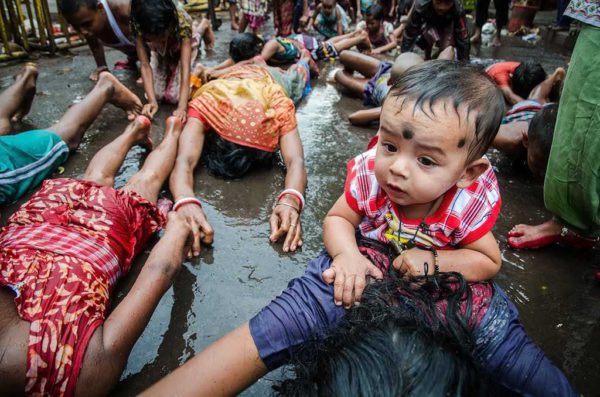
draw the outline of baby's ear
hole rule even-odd
[[[485,158],[480,158],[475,160],[468,164],[456,185],[459,188],[466,188],[472,184],[477,178],[485,172],[490,165],[489,161]]]

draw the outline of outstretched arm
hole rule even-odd
[[[191,56],[192,48],[191,39],[187,38],[183,38],[181,46],[180,65],[180,85],[179,100],[177,108],[173,113],[173,115],[179,118],[183,124],[187,119],[187,106],[190,94],[190,80]]]
[[[149,56],[146,50],[144,41],[141,36],[136,39],[136,50],[138,58],[140,62],[141,74],[143,80],[143,84],[148,103],[143,106],[142,114],[152,119],[158,110],[158,105],[154,89],[153,73],[150,64]]]
[[[516,104],[518,102],[523,101],[523,98],[518,95],[514,93],[510,86],[506,85],[504,85],[499,87],[506,101],[512,105]]]
[[[91,81],[97,81],[98,79],[99,72],[107,68],[107,64],[103,45],[98,38],[94,37],[85,38],[89,46],[97,66],[96,70],[94,70],[90,76]]]
[[[286,236],[283,246],[283,251],[294,251],[302,245],[302,228],[300,214],[302,204],[299,198],[291,194],[286,194],[278,201],[273,210],[270,219],[271,232],[270,239],[273,243],[282,237]],[[297,129],[282,136],[280,140],[280,148],[286,167],[285,189],[293,189],[304,195],[307,179],[304,164],[304,156],[302,144]]]
[[[201,155],[205,138],[205,127],[197,118],[189,118],[180,136],[177,157],[170,179],[170,189],[175,200],[181,200],[182,198],[195,197],[193,173],[196,166]],[[214,232],[207,220],[203,210],[200,206],[191,203],[182,206],[178,209],[178,213],[182,214],[190,223],[192,228],[193,240],[191,254],[197,256],[200,254],[201,242],[208,244],[212,243]]]
[[[260,358],[257,348],[251,335],[248,322],[209,346],[181,367],[143,393],[142,396],[163,396],[168,395],[206,397],[219,396],[229,396],[236,395],[255,382],[269,371]]]

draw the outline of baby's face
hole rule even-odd
[[[384,103],[381,113],[379,135],[375,164],[375,173],[378,183],[392,201],[414,216],[426,216],[433,202],[458,183],[465,171],[469,145],[473,137],[475,116],[472,112],[468,120],[466,110],[461,108],[456,112],[451,102],[438,101],[430,110],[426,102],[424,111],[414,108],[414,101],[405,100],[403,104],[403,98],[389,97]]]

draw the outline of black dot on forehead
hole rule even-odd
[[[407,128],[406,127],[403,131],[402,136],[403,134],[403,138],[408,140],[412,139],[414,135],[413,131]]]
[[[466,143],[466,139],[465,138],[461,138],[458,143],[458,148],[462,148],[465,144]]]

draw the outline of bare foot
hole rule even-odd
[[[28,62],[23,68],[21,72],[17,75],[16,79],[25,79],[25,91],[19,108],[12,118],[12,122],[20,122],[29,112],[36,93],[36,87],[38,72],[36,64]]]
[[[125,131],[125,133],[132,134],[135,144],[149,151],[153,150],[153,142],[150,136],[150,131],[151,121],[147,117],[139,115],[128,126]]]
[[[552,77],[556,84],[556,82],[564,80],[566,73],[565,69],[561,67],[559,67],[553,72],[553,76]]]
[[[500,47],[502,44],[502,43],[499,36],[494,36],[494,38],[492,42],[492,46],[496,47]]]
[[[109,102],[114,105],[124,110],[127,114],[128,120],[134,120],[135,117],[141,113],[143,105],[139,98],[119,81],[114,75],[105,72],[100,74],[98,84],[106,84],[111,86],[113,91]]]
[[[562,228],[562,224],[553,219],[535,226],[521,224],[514,226],[508,233],[508,237],[507,241],[509,246],[516,249],[533,249],[542,247],[553,244],[559,241]]]

